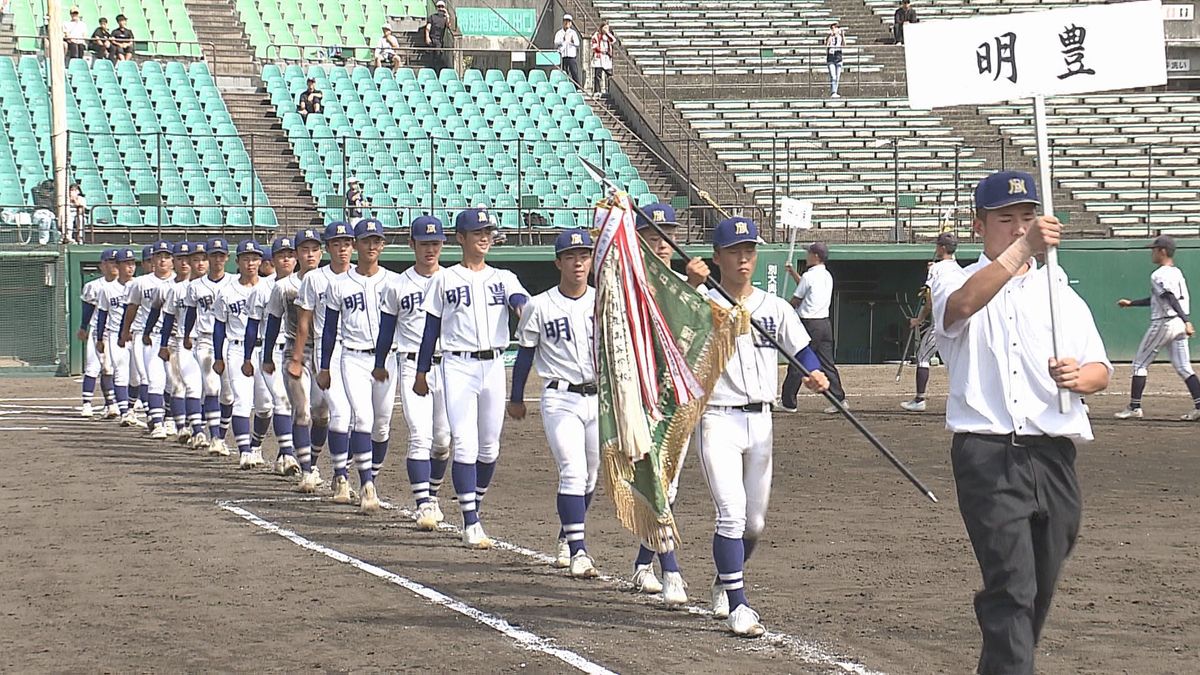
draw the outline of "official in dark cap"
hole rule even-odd
[[[797,287],[790,300],[811,338],[812,346],[818,357],[822,372],[829,378],[829,392],[846,406],[846,397],[834,359],[835,349],[830,309],[834,287],[834,281],[825,264],[829,257],[828,246],[822,242],[815,242],[806,247],[806,271],[801,275],[796,273],[790,261],[784,267],[797,283]],[[780,405],[785,410],[794,412],[797,407],[796,397],[802,383],[802,376],[799,370],[789,366],[783,387]],[[823,410],[828,414],[837,413],[837,407],[830,405]]]
[[[1081,397],[1106,389],[1113,371],[1089,308],[1068,284],[1065,272],[1056,268],[1054,278],[1034,258],[1061,241],[1062,225],[1053,215],[1038,216],[1038,188],[1028,172],[1004,171],[986,177],[976,186],[974,229],[985,247],[978,261],[958,272],[951,270],[934,278],[931,291],[937,346],[948,367],[949,391],[945,425],[953,434],[951,457],[960,511],[982,574],[983,589],[975,595],[974,609],[983,639],[978,674],[1034,674],[1034,653],[1050,607],[1057,579],[1076,539],[1081,521],[1081,494],[1075,468],[1076,444],[1094,438]],[[1055,359],[1048,298],[1050,282],[1057,285],[1060,302],[1061,351]],[[1060,390],[1070,391],[1068,413],[1060,413],[1058,401]]]
[[[955,254],[958,244],[956,235],[952,232],[942,232],[936,239],[935,255],[928,264],[926,281],[921,289],[922,303],[917,315],[909,320],[910,330],[921,331],[917,350],[915,383],[916,393],[914,398],[900,404],[903,409],[912,412],[923,412],[927,409],[925,395],[929,379],[932,358],[937,350],[931,325],[921,330],[931,312],[931,304],[929,298],[929,290],[935,277],[948,269],[960,271],[960,267],[955,259]]]

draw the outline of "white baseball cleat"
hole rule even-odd
[[[164,425],[159,425],[150,432],[149,437],[156,440],[166,440],[169,436],[168,431]]]
[[[792,413],[798,412],[798,407],[794,406],[788,406],[783,403],[782,399],[778,399],[773,403],[773,408],[778,411]]]
[[[303,474],[296,488],[297,492],[308,494],[316,492],[320,485],[320,479],[315,469],[313,471]]]
[[[135,399],[131,408],[136,412],[145,412],[146,408],[145,404],[139,399]]]
[[[333,480],[333,491],[332,502],[340,504],[348,504],[352,503],[354,496],[349,484],[348,479],[344,476],[336,475]]]
[[[418,530],[425,531],[433,531],[437,530],[438,522],[435,517],[433,502],[427,501],[418,506],[415,520]]]
[[[103,419],[116,419],[120,416],[119,409],[116,405],[109,405],[104,409],[103,414]]]
[[[251,450],[250,453],[251,468],[260,468],[266,465],[266,463],[261,453],[261,449],[257,448]]]
[[[253,457],[253,452],[241,452],[239,455],[239,462],[238,466],[239,470],[249,470],[254,468]]]
[[[557,544],[555,560],[551,566],[562,569],[570,567],[571,561],[570,547],[566,540],[560,538]]]
[[[223,439],[217,438],[210,441],[208,448],[208,454],[211,456],[216,456],[227,457],[231,454]]]
[[[368,515],[377,513],[382,509],[382,505],[373,482],[371,482],[363,486],[361,491],[362,495],[360,500],[359,511],[360,514]]]
[[[119,418],[119,425],[122,427],[138,427],[141,423],[133,410],[129,410]]]
[[[1193,409],[1179,418],[1184,421],[1195,421],[1200,420],[1200,409]]]
[[[757,613],[747,605],[742,604],[730,613],[727,620],[728,629],[735,635],[741,637],[758,637],[764,634],[765,630]]]
[[[493,545],[493,541],[484,531],[480,522],[464,527],[462,535],[463,544],[470,548],[481,550],[491,549]]]
[[[654,573],[653,565],[637,565],[632,581],[636,591],[647,594],[656,594],[662,592],[663,586],[661,582]]]
[[[437,524],[441,524],[445,518],[440,506],[439,498],[432,497],[428,503],[432,505],[433,516]]]
[[[202,432],[192,436],[189,444],[192,449],[197,450],[203,450],[209,448],[209,440],[207,434]]]
[[[579,550],[570,560],[570,575],[574,578],[595,578],[599,576],[599,571],[595,568],[593,559],[589,556],[585,550]]]
[[[926,412],[926,401],[923,399],[914,399],[903,402],[899,405],[905,410],[911,412]]]
[[[823,409],[823,413],[828,414],[835,414],[839,412],[838,407],[834,405],[831,405]],[[849,411],[850,407],[847,400],[843,399],[841,402],[843,408]]]
[[[174,440],[181,445],[186,446],[190,446],[193,435],[190,428],[185,427],[182,429],[178,430],[174,437]]]
[[[720,619],[727,619],[730,615],[729,603],[727,595],[720,581],[719,576],[714,578],[711,590],[712,606],[712,612],[714,617]]]
[[[80,410],[81,417],[86,418],[90,418],[94,415],[92,405],[90,402],[82,403]]]
[[[159,427],[163,428],[166,433],[166,437],[177,437],[179,433],[173,420],[167,419]]]
[[[1137,408],[1127,407],[1113,415],[1117,419],[1143,419],[1143,410],[1139,407]]]
[[[280,455],[276,460],[274,469],[277,474],[283,476],[293,476],[300,472],[300,465],[293,455]]]
[[[662,593],[664,603],[670,607],[678,607],[686,604],[688,600],[686,589],[686,584],[679,572],[663,572],[663,589]]]

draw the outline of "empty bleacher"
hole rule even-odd
[[[343,181],[353,176],[363,182],[364,192],[377,208],[372,212],[389,227],[404,225],[421,212],[432,211],[448,223],[457,210],[480,203],[491,205],[502,227],[519,227],[518,206],[545,214],[549,226],[590,226],[590,207],[601,194],[600,186],[588,176],[576,154],[605,165],[641,201],[656,199],[584,98],[560,71],[533,73],[467,70],[461,80],[454,71],[369,69],[359,66],[352,69],[267,65],[262,76],[315,198],[328,217],[340,214]],[[311,114],[304,120],[295,110],[297,97],[311,76],[325,95],[325,115]]]
[[[68,145],[69,181],[78,182],[91,207],[93,224],[128,226],[250,226],[250,204],[255,205],[254,221],[259,226],[273,226],[277,220],[254,176],[250,160],[205,64],[149,61],[142,64],[99,61],[91,69],[83,60],[74,60],[68,68]],[[50,175],[50,113],[44,73],[35,57],[23,57],[14,69],[12,59],[0,58],[0,97],[3,101],[4,132],[14,152],[10,161],[0,153],[0,202],[20,204],[25,200],[10,201],[17,186],[27,196],[32,185]],[[155,204],[160,193],[163,209]]]
[[[984,14],[1003,14],[1051,9],[1076,4],[1084,4],[1088,0],[937,0],[933,2],[916,2],[913,6],[920,20],[945,19],[959,18]],[[890,24],[894,14],[900,3],[895,0],[863,0],[869,10]]]
[[[1158,94],[1123,94],[1058,97],[1048,99],[1048,125],[1055,182],[1095,213],[1099,224],[1117,232],[1130,227],[1143,230],[1147,223],[1157,229],[1190,224],[1191,233],[1200,222],[1200,94],[1162,93]],[[1031,105],[981,105],[978,110],[1029,156],[1036,156]]]
[[[145,45],[138,45],[138,52],[167,58],[180,57],[199,58],[201,49],[184,0],[155,0],[151,2],[125,2],[121,0],[73,0],[69,5],[80,9],[82,19],[91,31],[96,28],[100,18],[107,18],[109,31],[117,29],[116,15],[125,14],[136,41]],[[19,36],[18,47],[22,52],[35,53],[42,49],[41,41],[34,36],[41,34],[45,14],[44,3],[39,0],[12,0],[10,10],[13,14],[15,35]]]
[[[311,56],[323,46],[374,46],[378,40],[383,26],[388,25],[390,16],[426,16],[427,3],[423,0],[403,0],[397,3],[386,3],[381,0],[351,0],[347,2],[332,2],[328,0],[285,0],[265,3],[254,0],[236,0],[236,8],[246,27],[246,31],[257,58],[295,60]],[[269,49],[268,45],[279,45],[278,49]]]
[[[937,226],[941,211],[954,205],[956,184],[954,171],[956,152],[958,157],[960,204],[969,202],[972,185],[986,173],[982,161],[938,115],[909,109],[905,100],[897,99],[822,100],[678,101],[674,104],[698,135],[705,140],[734,176],[753,192],[757,203],[766,207],[785,196],[813,201],[815,226],[841,228],[892,227],[896,192],[894,156],[899,156],[898,183],[901,218],[915,227]]]

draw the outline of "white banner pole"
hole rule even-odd
[[[1039,94],[1033,97],[1035,130],[1040,178],[1043,213],[1051,216],[1055,215],[1053,205],[1053,190],[1051,166],[1051,155],[1048,139],[1045,97]],[[1056,246],[1046,248],[1045,263],[1047,268],[1053,353],[1055,360],[1059,359],[1062,352],[1062,337],[1060,321],[1061,316],[1058,291],[1056,282],[1059,268]],[[1063,389],[1058,389],[1059,411],[1066,415],[1070,410],[1070,391]]]

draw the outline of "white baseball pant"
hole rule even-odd
[[[94,332],[89,331],[84,341],[84,375],[88,377],[97,378],[100,376],[102,368],[102,360],[96,350],[95,345],[95,337]]]
[[[408,459],[425,461],[433,458],[444,460],[449,459],[451,439],[442,388],[440,368],[433,368],[426,377],[430,392],[428,396],[418,396],[412,390],[416,374],[416,360],[408,358],[406,354],[399,354],[401,408],[404,414],[408,431]]]
[[[755,539],[764,530],[772,477],[772,416],[770,411],[750,412],[710,406],[703,413],[698,444],[702,471],[716,508],[716,534],[733,539]]]
[[[506,376],[503,359],[499,357],[489,360],[481,360],[444,353],[441,367],[444,403],[451,432],[454,462],[472,464],[479,462],[491,463],[497,460],[504,413]]]
[[[226,346],[225,369],[230,375],[233,398],[233,417],[250,417],[252,413],[257,416],[266,416],[271,414],[270,402],[271,398],[260,368],[256,369],[253,375],[248,377],[242,373],[241,366],[244,360],[244,345],[242,340],[228,340]],[[252,353],[252,362],[258,361],[259,348],[255,347]]]
[[[184,398],[202,398],[204,394],[203,387],[203,380],[199,363],[193,350],[184,349],[181,345],[171,346],[171,364],[178,377],[175,391],[182,393]]]
[[[937,352],[937,348],[934,336],[934,331],[931,325],[922,333],[916,356],[918,367],[929,368],[933,357]]]
[[[111,331],[104,335],[105,349],[105,355],[111,367],[114,380],[114,386],[130,386],[131,369],[130,363],[131,357],[131,351],[129,343],[122,347],[118,345],[119,336]]]
[[[224,373],[218,374],[212,369],[215,361],[214,346],[211,335],[203,338],[197,339],[193,345],[195,357],[199,365],[202,379],[202,388],[204,396],[219,396],[221,404],[231,405],[234,401],[230,368],[226,368]],[[241,358],[236,363],[240,368]]]
[[[372,377],[375,358],[374,353],[343,348],[341,356],[342,382],[346,398],[349,403],[351,432],[371,433],[372,442],[388,441],[394,405],[397,378],[394,354],[389,353],[384,363],[389,377],[382,383]]]
[[[311,369],[311,354],[307,354],[303,360],[300,377],[293,377],[287,374],[286,367],[291,357],[291,350],[285,350],[277,362],[276,373],[283,381],[294,424],[300,426],[311,426],[314,422],[328,424],[328,408],[326,404],[319,412],[309,401],[316,399],[312,396],[312,390],[317,389],[314,384]],[[318,417],[318,412],[322,413],[324,417]]]
[[[1190,350],[1184,322],[1178,316],[1167,319],[1157,319],[1152,321],[1140,344],[1132,362],[1134,376],[1148,376],[1148,368],[1154,361],[1159,351],[1166,345],[1173,366],[1180,377],[1186,380],[1194,373],[1190,360]]]
[[[541,410],[544,428],[551,451],[556,461],[559,475],[558,494],[582,496],[594,491],[597,480],[599,465],[598,396],[589,396],[548,388],[542,393]]]
[[[315,376],[311,380],[310,393],[313,423],[323,418],[328,420],[327,424],[330,432],[337,433],[349,433],[351,413],[349,401],[346,396],[341,367],[342,346],[340,341],[335,344],[330,361],[330,386],[328,390],[323,390],[317,385]],[[314,353],[309,372],[319,372],[318,356]]]
[[[148,393],[159,394],[165,393],[167,380],[166,363],[161,360],[158,355],[159,348],[157,336],[152,336],[151,345],[145,345],[139,337],[135,348],[141,357],[144,367],[145,383],[148,387]]]
[[[131,341],[127,344],[131,353],[130,359],[131,367],[130,379],[129,384],[131,388],[139,387],[144,384],[149,385],[145,358],[142,341],[142,333],[134,331],[131,335]],[[137,397],[131,394],[132,399]]]
[[[286,357],[281,361],[275,361],[275,371],[269,374],[264,372],[262,374],[271,398],[271,405],[274,415],[292,415],[292,408],[285,381],[284,371],[287,361]],[[281,355],[286,354],[285,346],[277,344],[274,351],[275,358],[279,359]],[[256,370],[261,371],[261,360],[256,366]]]

